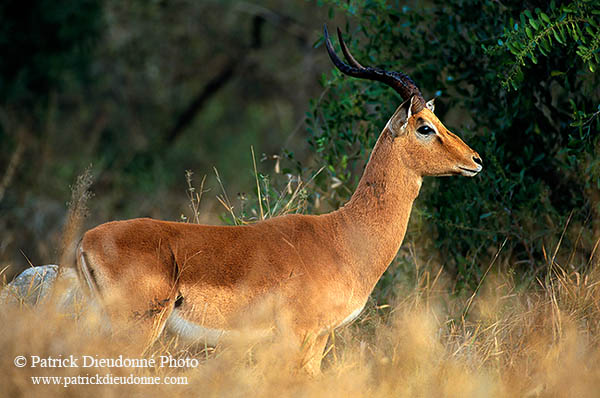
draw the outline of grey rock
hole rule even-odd
[[[57,265],[52,264],[28,268],[20,274],[0,291],[0,304],[13,304],[35,306],[44,301],[56,283],[59,269]],[[80,301],[81,297],[81,293],[75,271],[71,267],[62,271],[62,276],[66,281],[66,289],[63,294],[59,297],[59,305],[63,307],[71,305],[75,301]]]

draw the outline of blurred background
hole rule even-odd
[[[271,157],[288,147],[303,164],[310,160],[304,120],[310,98],[318,97],[323,90],[318,77],[331,67],[323,48],[314,48],[328,10],[303,0],[246,2],[230,1],[110,1],[85,0],[60,5],[46,1],[31,1],[29,8],[17,1],[4,1],[0,8],[0,39],[1,148],[0,173],[4,178],[0,202],[0,265],[11,265],[8,276],[28,265],[29,259],[34,265],[58,261],[60,239],[72,185],[78,175],[91,165],[94,198],[88,203],[87,227],[111,220],[146,216],[179,221],[181,214],[189,215],[185,170],[192,170],[197,184],[207,175],[201,213],[204,222],[218,223],[223,208],[216,199],[215,166],[230,196],[251,190],[255,183],[250,146],[254,145],[258,166],[272,172],[276,162]]]
[[[263,190],[261,204],[269,209],[290,181],[307,181],[321,170],[308,186],[303,184],[295,211],[324,212],[343,204],[352,193],[377,136],[402,99],[392,90],[376,83],[346,78],[332,68],[322,44],[322,23],[341,27],[352,51],[362,63],[408,72],[419,84],[426,98],[436,97],[436,115],[484,157],[484,172],[474,179],[454,178],[426,179],[412,216],[408,234],[397,261],[377,288],[383,293],[401,273],[414,272],[415,264],[402,261],[419,247],[423,260],[448,270],[457,289],[478,286],[499,250],[503,253],[497,266],[531,284],[550,261],[576,271],[590,266],[600,237],[600,167],[598,140],[600,102],[598,86],[600,1],[384,1],[380,0],[254,1],[148,1],[82,0],[68,3],[4,0],[0,5],[0,264],[7,279],[28,265],[58,262],[71,188],[88,167],[93,178],[85,228],[118,218],[149,217],[187,222],[196,220],[185,170],[191,170],[197,193],[206,174],[198,221],[213,224],[257,220],[256,184]],[[225,190],[236,215],[232,217],[216,197]],[[257,166],[255,174],[251,146]]]

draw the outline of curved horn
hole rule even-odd
[[[365,69],[352,55],[343,39],[343,37],[341,31],[338,26],[337,30],[338,38],[343,54],[346,59],[353,67],[361,69]]]
[[[414,81],[407,75],[401,72],[387,71],[382,69],[371,67],[364,67],[355,59],[349,51],[344,41],[340,29],[337,29],[340,45],[344,56],[350,65],[346,64],[338,57],[333,48],[326,25],[324,25],[324,31],[325,43],[329,56],[336,67],[344,74],[354,77],[378,81],[386,84],[391,87],[405,100],[415,95],[413,106],[413,114],[421,111],[425,106],[425,101],[419,89]]]

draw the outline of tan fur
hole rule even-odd
[[[117,325],[137,320],[136,329],[147,342],[153,341],[164,327],[178,297],[182,297],[177,316],[205,328],[232,331],[250,326],[257,329],[272,327],[252,316],[262,302],[273,300],[276,310],[288,315],[289,326],[300,344],[304,342],[304,364],[309,372],[318,372],[328,331],[339,325],[352,313],[363,307],[375,285],[398,251],[405,233],[413,202],[419,192],[423,175],[461,174],[460,166],[478,171],[482,168],[472,160],[478,155],[458,138],[447,130],[429,109],[425,108],[405,122],[402,111],[403,103],[380,136],[354,195],[346,205],[332,213],[320,215],[286,215],[244,226],[210,226],[142,219],[105,223],[87,232],[82,239],[78,264],[85,260],[112,322]],[[435,125],[438,135],[424,139],[414,131],[424,122]]]

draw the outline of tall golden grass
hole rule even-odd
[[[491,270],[475,295],[457,295],[452,293],[444,273],[432,265],[421,268],[414,278],[396,283],[396,302],[388,306],[379,306],[373,301],[355,323],[331,335],[324,361],[322,377],[311,378],[295,368],[295,351],[282,336],[261,342],[231,341],[214,349],[182,346],[174,336],[164,336],[145,354],[146,358],[170,355],[176,358],[190,355],[200,361],[197,367],[167,368],[17,368],[12,361],[18,356],[61,357],[88,355],[116,359],[119,355],[135,357],[132,348],[115,341],[102,331],[102,318],[94,315],[79,317],[48,304],[36,307],[3,307],[0,313],[1,386],[5,396],[77,396],[92,394],[96,396],[190,396],[347,396],[500,397],[598,397],[600,382],[600,270],[596,262],[583,272],[568,271],[555,262],[548,265],[544,274],[527,289],[517,288],[510,274]],[[174,385],[34,385],[31,376],[63,376],[96,375],[183,376],[188,384]]]
[[[600,395],[600,263],[571,253],[560,257],[561,235],[553,251],[535,265],[540,270],[531,283],[516,282],[511,271],[511,258],[499,249],[477,289],[470,293],[459,294],[453,291],[451,279],[437,262],[417,250],[400,256],[388,271],[393,281],[378,298],[384,305],[372,299],[363,313],[353,324],[331,333],[324,356],[322,376],[310,377],[297,369],[297,349],[282,334],[259,341],[241,336],[215,347],[185,346],[174,336],[164,335],[141,356],[133,346],[111,337],[96,306],[84,302],[67,308],[55,305],[51,300],[35,307],[26,306],[0,306],[0,392],[6,396],[173,396],[208,396],[245,397],[249,396],[350,397],[595,397]],[[84,355],[101,358],[159,358],[163,356],[198,359],[198,366],[137,368],[131,367],[46,368],[18,367],[13,362],[17,356],[67,358],[71,355],[79,359]],[[94,375],[180,377],[183,385],[69,385],[35,384],[31,377],[44,376],[74,377]],[[283,205],[280,194],[259,214],[281,214],[271,208],[294,210],[300,207],[302,183],[285,187],[292,199]],[[196,220],[201,191],[194,190],[189,173],[188,183],[192,211]],[[222,200],[235,221],[236,216],[225,194]],[[412,272],[402,272],[399,262],[414,268]]]

